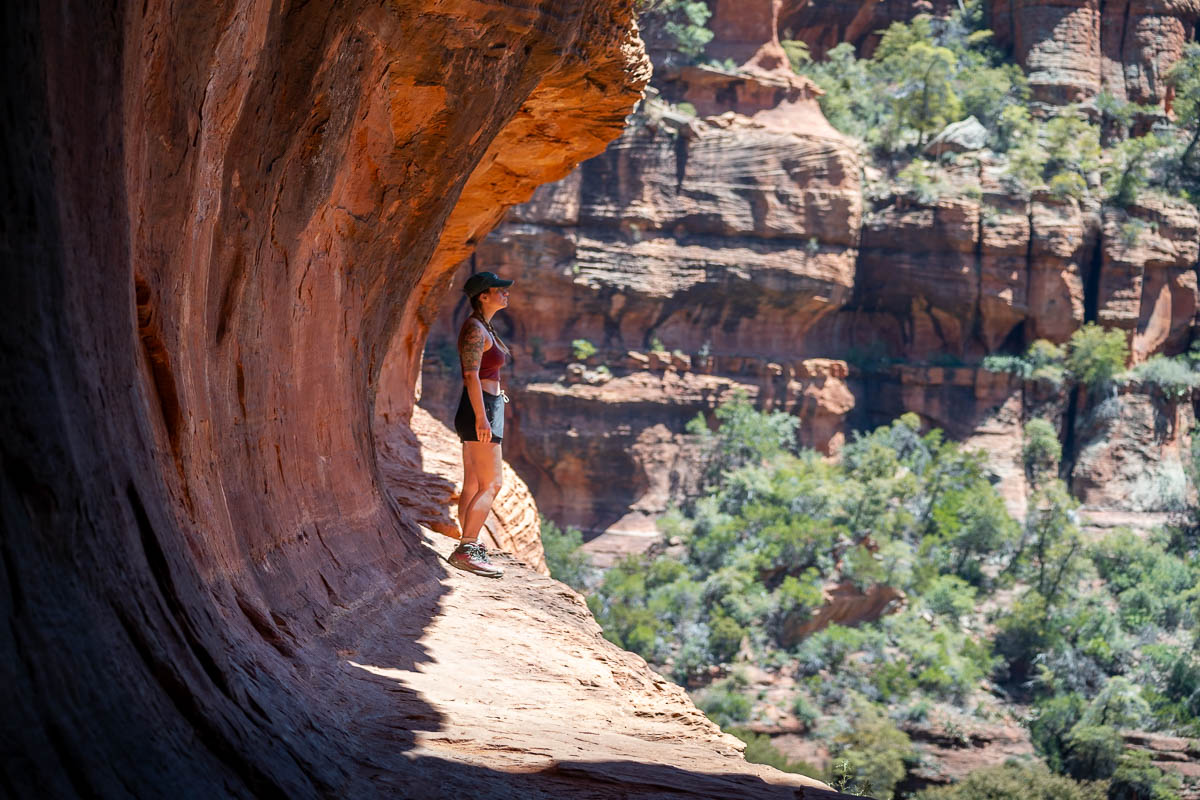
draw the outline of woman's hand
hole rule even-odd
[[[481,419],[477,417],[475,426],[477,439],[480,442],[487,443],[491,441],[492,433],[490,426],[485,416]]]

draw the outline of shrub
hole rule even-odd
[[[751,763],[764,764],[786,772],[805,775],[810,777],[820,774],[820,770],[804,761],[792,761],[777,749],[772,742],[771,737],[765,734],[758,734],[743,728],[734,727],[726,731],[746,743],[744,758]]]
[[[728,679],[714,684],[702,693],[697,701],[697,706],[714,722],[722,728],[727,728],[748,720],[751,710],[751,702],[745,694],[736,679]]]
[[[897,175],[897,182],[903,191],[914,198],[919,203],[927,205],[935,203],[938,199],[950,191],[950,187],[940,169],[935,164],[919,158],[914,160],[900,171]]]
[[[597,348],[587,339],[574,339],[571,344],[574,358],[578,361],[585,361],[597,352]]]
[[[1136,203],[1142,191],[1147,188],[1151,180],[1151,170],[1156,160],[1160,158],[1169,145],[1168,141],[1152,133],[1120,142],[1109,151],[1110,160],[1104,176],[1105,191],[1111,204],[1124,208]]]
[[[1175,89],[1174,107],[1178,126],[1191,134],[1187,146],[1179,158],[1180,172],[1193,179],[1199,170],[1196,161],[1197,145],[1200,140],[1200,43],[1190,42],[1184,49],[1182,56],[1171,68],[1168,73],[1168,81]]]
[[[909,737],[901,731],[880,711],[860,698],[853,703],[850,729],[835,736],[830,750],[835,762],[840,760],[848,765],[848,775],[842,776],[844,781],[848,777],[853,784],[879,800],[891,798],[895,786],[907,772],[906,764],[914,755]]]
[[[1013,119],[1016,143],[1008,152],[1008,165],[1003,176],[1012,188],[1027,193],[1046,184],[1060,196],[1082,196],[1087,190],[1087,177],[1100,166],[1099,126],[1089,122],[1085,115],[1074,107],[1067,107],[1044,123]]]
[[[819,709],[803,694],[797,694],[794,699],[791,706],[791,711],[798,721],[807,727],[812,725],[820,716]]]
[[[1139,688],[1124,676],[1116,676],[1111,678],[1097,695],[1088,705],[1080,717],[1080,725],[1094,727],[1107,727],[1120,729],[1141,728],[1148,722],[1150,715],[1149,705],[1141,696]]]
[[[966,616],[974,611],[976,600],[976,589],[960,578],[953,575],[942,575],[934,579],[924,592],[922,600],[927,608],[933,613],[947,617],[957,626],[959,618]]]
[[[1200,373],[1194,371],[1190,362],[1184,358],[1171,358],[1161,355],[1155,355],[1144,362],[1133,367],[1129,372],[1130,377],[1161,392],[1169,398],[1180,399],[1188,397],[1196,387],[1200,385]]]
[[[1123,371],[1128,355],[1128,347],[1124,333],[1117,329],[1106,331],[1094,323],[1088,323],[1074,333],[1069,341],[1066,365],[1075,379],[1091,389],[1098,389],[1111,384],[1115,376]]]
[[[1046,340],[1035,340],[1024,355],[1018,356],[993,354],[984,357],[982,365],[986,370],[1013,374],[1027,380],[1044,381],[1058,388],[1065,380],[1064,364],[1065,354],[1062,348]]]
[[[583,543],[581,531],[571,526],[565,530],[561,529],[551,521],[542,516],[540,520],[540,536],[547,566],[552,577],[565,583],[578,590],[583,590],[592,571],[589,557],[580,549]]]
[[[1056,474],[1061,457],[1062,451],[1057,432],[1051,423],[1044,419],[1037,418],[1029,421],[1024,427],[1024,443],[1022,449],[1022,458],[1027,476],[1032,484],[1036,484],[1043,481],[1046,477]]]
[[[1046,699],[1035,706],[1033,716],[1029,723],[1030,737],[1036,751],[1055,772],[1061,773],[1066,771],[1067,737],[1084,713],[1085,704],[1083,697],[1075,693],[1067,693]]]
[[[1067,774],[1077,779],[1107,779],[1112,775],[1116,768],[1123,744],[1119,733],[1111,727],[1086,725],[1081,722],[1072,728],[1066,738],[1066,751],[1064,763]]]
[[[951,786],[925,790],[916,796],[916,800],[1107,800],[1105,783],[1099,781],[1078,783],[1064,776],[1051,774],[1044,764],[1011,761],[1000,766],[988,767],[974,771],[962,781]]]
[[[747,631],[735,620],[719,609],[710,619],[709,649],[717,663],[732,661],[739,649]]]
[[[1128,750],[1120,756],[1109,785],[1108,800],[1178,800],[1179,779],[1175,776],[1166,774],[1151,762],[1150,754],[1144,751]]]

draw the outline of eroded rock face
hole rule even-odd
[[[735,747],[652,674],[603,643],[579,602],[537,596],[557,585],[531,573],[491,593],[466,575],[450,581],[418,532],[419,511],[395,503],[376,458],[373,433],[406,424],[423,330],[437,305],[440,266],[456,263],[504,205],[603,146],[646,80],[629,4],[596,2],[495,7],[414,3],[267,4],[233,1],[202,6],[100,3],[6,8],[3,54],[11,132],[5,150],[4,249],[17,268],[3,271],[3,455],[0,472],[3,722],[3,784],[12,796],[123,796],[149,793],[182,797],[489,796],[661,794],[664,781],[681,796],[791,796],[803,780],[743,764]],[[543,650],[527,664],[578,695],[603,690],[593,720],[564,721],[553,767],[513,754],[534,751],[539,732],[504,722],[504,740],[482,753],[435,734],[459,728],[480,736],[470,686],[447,691],[456,675],[488,676],[487,666],[454,669],[479,640],[519,664],[518,632],[573,617],[579,649]],[[440,628],[450,614],[468,618],[482,603],[511,615],[508,626]],[[629,735],[608,729],[615,700],[636,688],[622,714],[641,724]],[[379,376],[389,348],[397,359],[388,381]],[[596,668],[580,682],[571,657]]]
[[[1098,321],[1107,326],[1130,331],[1132,356],[1136,364],[1156,352],[1180,352],[1186,348],[1198,304],[1196,264],[1200,249],[1200,215],[1195,206],[1182,201],[1148,197],[1126,210],[1107,209],[1103,218],[1103,246],[1098,277]]]
[[[920,13],[943,17],[948,15],[955,6],[950,0],[870,0],[854,3],[837,0],[786,0],[780,15],[780,27],[788,37],[805,42],[814,59],[823,59],[830,48],[846,41],[854,45],[860,57],[869,57],[880,39],[880,33],[894,22],[907,22]]]
[[[653,528],[653,520],[681,490],[695,486],[698,469],[664,453],[691,452],[681,437],[685,423],[739,385],[768,406],[799,412],[808,420],[806,444],[829,449],[840,436],[842,418],[854,401],[845,387],[845,366],[801,365],[797,350],[808,329],[850,297],[859,214],[857,157],[825,124],[814,131],[790,131],[739,115],[681,123],[652,109],[640,115],[604,155],[585,163],[565,180],[539,189],[530,202],[518,207],[460,271],[456,286],[473,270],[488,269],[517,280],[510,311],[498,317],[501,331],[515,344],[510,387],[515,422],[504,446],[550,518],[592,530]],[[440,365],[426,372],[424,405],[447,422],[459,388],[452,342],[466,310],[460,295],[447,297],[442,320],[430,339]],[[606,365],[619,380],[589,386],[583,369],[567,374],[572,342],[583,338],[599,348],[591,365]]]
[[[1025,68],[1035,99],[1059,105],[1090,99],[1103,91],[1121,99],[1140,104],[1169,104],[1172,94],[1166,83],[1166,71],[1181,55],[1184,45],[1192,38],[1200,6],[1195,0],[1122,0],[1102,3],[1098,0],[1071,0],[1035,3],[1029,0],[999,0],[991,4],[991,24],[999,44],[1012,47],[1016,60]]]
[[[1086,507],[1117,508],[1140,512],[1182,511],[1189,500],[1184,468],[1190,449],[1190,433],[1195,421],[1191,405],[1154,394],[1126,390],[1094,404],[1083,418],[1077,433],[1080,444],[1071,486],[1072,492]]]

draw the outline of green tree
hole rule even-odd
[[[1152,763],[1149,752],[1136,750],[1127,750],[1119,757],[1116,769],[1111,778],[1108,793],[1108,800],[1178,800],[1180,780],[1175,776],[1166,774]]]
[[[1185,46],[1182,56],[1171,68],[1168,73],[1168,81],[1173,88],[1175,95],[1173,104],[1177,125],[1190,134],[1187,146],[1180,157],[1180,167],[1182,173],[1194,179],[1200,172],[1200,166],[1197,162],[1197,145],[1200,141],[1200,43],[1192,42]]]
[[[1077,782],[1064,776],[1051,774],[1044,764],[1011,761],[1003,765],[980,769],[972,772],[963,780],[951,786],[925,790],[916,796],[916,800],[1107,800],[1107,785],[1102,781]]]
[[[1109,152],[1110,161],[1105,170],[1104,186],[1108,201],[1112,204],[1123,208],[1131,206],[1137,202],[1141,193],[1150,184],[1152,167],[1169,145],[1168,141],[1154,133],[1127,139],[1116,144]]]
[[[540,537],[548,568],[552,577],[565,583],[578,590],[583,590],[592,571],[589,558],[581,549],[583,543],[581,532],[572,526],[564,530],[544,517],[540,517]]]
[[[1022,449],[1022,458],[1027,478],[1034,487],[1044,482],[1046,478],[1057,474],[1062,451],[1057,432],[1052,424],[1045,419],[1035,418],[1024,425],[1024,443]]]
[[[1065,364],[1075,380],[1093,390],[1097,390],[1111,385],[1115,377],[1124,370],[1128,355],[1128,346],[1125,334],[1119,330],[1105,330],[1094,323],[1089,323],[1078,329],[1071,337]]]
[[[830,749],[835,762],[847,762],[852,784],[879,800],[890,800],[896,785],[906,774],[908,761],[915,757],[909,737],[901,731],[878,709],[861,698],[856,698],[852,705],[852,714],[849,729],[836,735]]]
[[[708,4],[700,0],[638,0],[639,24],[643,37],[652,47],[659,44],[676,51],[679,55],[671,60],[677,63],[692,63],[699,57],[713,37],[713,33],[706,26],[711,14]]]
[[[1078,694],[1072,692],[1051,697],[1040,702],[1035,706],[1034,714],[1029,723],[1030,737],[1036,752],[1044,758],[1048,766],[1057,773],[1066,772],[1067,737],[1083,715],[1086,704],[1084,698]]]
[[[1064,762],[1067,774],[1079,780],[1108,779],[1115,771],[1123,746],[1119,733],[1112,728],[1105,726],[1091,726],[1080,723],[1073,727],[1066,737],[1066,751]]]

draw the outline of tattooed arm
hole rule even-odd
[[[481,442],[490,442],[491,430],[485,415],[481,381],[478,372],[483,354],[490,344],[490,340],[482,325],[473,319],[468,319],[460,333],[458,345],[464,384],[474,412],[477,438]]]

